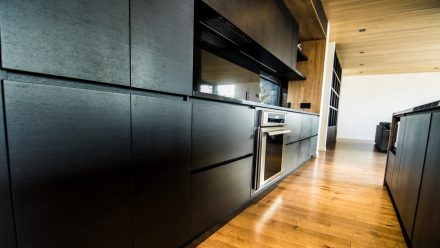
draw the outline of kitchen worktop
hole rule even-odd
[[[431,111],[436,109],[440,109],[440,100],[438,101],[437,101],[411,108],[397,112],[393,113],[393,116],[399,116],[411,113],[420,112]]]
[[[197,91],[193,91],[193,98],[204,99],[216,101],[220,102],[233,103],[235,104],[251,106],[251,107],[266,108],[283,111],[290,112],[313,115],[315,116],[319,116],[318,114],[314,113],[307,112],[283,107],[266,104],[260,103],[244,100],[227,97],[204,93]]]

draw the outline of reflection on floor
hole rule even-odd
[[[383,185],[386,154],[375,152],[372,145],[351,143],[338,143],[334,149],[320,154],[319,158],[313,160],[281,182],[274,190],[258,202],[250,206],[202,243],[199,247],[333,247],[406,247],[399,224],[388,195]]]

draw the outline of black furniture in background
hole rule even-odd
[[[375,143],[376,148],[380,151],[383,152],[387,152],[389,139],[390,131],[390,124],[392,123],[382,122],[380,124],[376,126]]]

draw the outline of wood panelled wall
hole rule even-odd
[[[307,41],[301,42],[304,52],[308,58],[308,61],[298,62],[297,69],[306,75],[307,79],[302,81],[289,81],[288,88],[288,102],[292,103],[291,108],[319,114],[322,89],[322,84],[325,54],[326,40],[322,38],[322,40]],[[300,103],[311,103],[311,109],[300,109]]]

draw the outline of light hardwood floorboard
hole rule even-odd
[[[303,167],[286,178],[271,192],[259,201],[251,205],[203,242],[199,247],[320,247],[406,247],[405,242],[397,218],[386,190],[383,186],[386,154],[375,152],[372,145],[349,143],[338,143],[334,149],[321,153],[319,157],[310,161]]]

